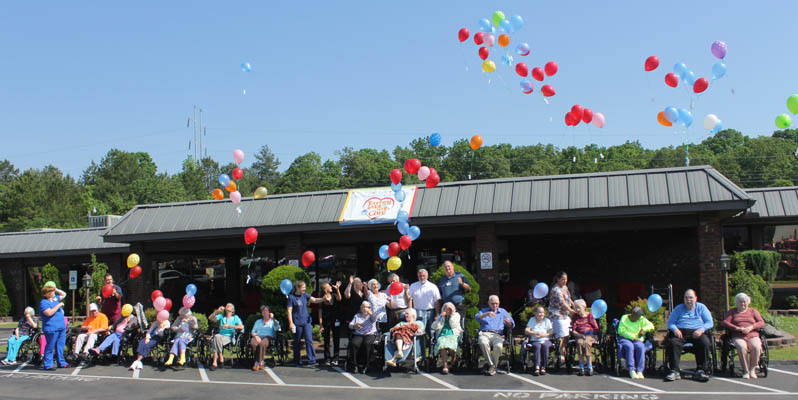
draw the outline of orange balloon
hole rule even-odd
[[[672,126],[672,123],[666,119],[664,115],[664,111],[660,111],[657,116],[657,119],[660,124],[664,126],[668,127]]]
[[[479,135],[475,135],[471,138],[470,142],[470,146],[472,150],[476,150],[482,146],[483,140],[481,136]]]
[[[224,198],[224,194],[222,190],[217,188],[215,189],[214,189],[212,193],[212,197],[216,200],[221,200]]]
[[[237,186],[236,183],[231,181],[229,185],[225,188],[227,191],[231,193],[236,191],[237,190]]]
[[[498,39],[499,46],[506,47],[510,44],[510,39],[509,35],[505,34],[501,34]]]

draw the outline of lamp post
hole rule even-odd
[[[728,299],[729,301],[728,282],[728,276],[730,269],[730,257],[723,251],[719,259],[719,263],[720,267],[724,274],[724,287],[725,291],[724,302],[724,309],[727,313],[729,309],[729,304]]]
[[[87,273],[82,277],[82,280],[83,286],[86,290],[86,315],[88,318],[89,312],[89,307],[90,299],[89,301],[90,294],[89,292],[93,285],[93,281],[91,276]]]

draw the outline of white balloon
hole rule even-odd
[[[720,122],[719,118],[714,114],[709,114],[705,116],[703,124],[705,130],[710,130],[714,129],[716,125]]]

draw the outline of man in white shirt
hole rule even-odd
[[[426,334],[429,336],[431,331],[431,327],[439,302],[441,298],[438,286],[428,280],[428,271],[425,269],[419,269],[417,275],[419,280],[411,285],[408,292],[410,297],[410,307],[415,309],[418,316],[418,320],[423,322]],[[422,355],[426,349],[422,346]]]

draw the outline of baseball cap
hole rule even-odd
[[[93,303],[91,303],[89,307],[89,310],[92,311],[97,311],[99,310],[97,304]]]

